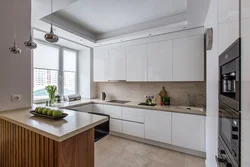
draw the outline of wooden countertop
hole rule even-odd
[[[107,102],[111,100],[90,99],[82,99],[82,100],[70,102],[63,102],[54,106],[55,107],[64,109],[67,108],[72,108],[77,107],[82,105],[93,104],[99,104],[110,105],[126,107],[139,108],[143,109],[156,110],[160,111],[180,113],[197,115],[201,115],[206,116],[206,111],[200,111],[203,109],[196,107],[191,107],[195,109],[196,110],[188,110],[183,108],[183,106],[163,106],[159,105],[153,106],[147,106],[137,105],[141,102],[137,102],[133,101],[123,104],[120,104]]]
[[[63,109],[62,111],[68,114],[68,116],[61,120],[57,120],[57,121],[46,118],[38,117],[33,115],[28,112],[32,110],[32,108],[25,108],[27,109],[22,109],[7,111],[0,112],[0,118],[15,124],[32,131],[49,138],[59,142],[63,141],[78,134],[88,130],[108,120],[108,118],[106,117],[79,112],[71,111],[72,110]]]

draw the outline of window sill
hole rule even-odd
[[[44,103],[49,100],[48,98],[46,99],[35,99],[33,100],[33,104],[39,104]]]

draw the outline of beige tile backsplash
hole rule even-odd
[[[160,98],[158,95],[162,88],[164,86],[168,94],[171,98],[171,105],[187,105],[187,98],[186,93],[190,94],[191,98],[191,104],[197,106],[201,104],[201,99],[197,98],[199,94],[205,95],[204,96],[204,106],[206,102],[205,96],[206,98],[206,83],[204,82],[122,82],[114,83],[106,82],[104,83],[97,83],[97,98],[100,98],[100,94],[101,92],[105,92],[107,96],[107,99],[117,99],[121,100],[140,101],[144,101],[144,96],[147,95],[154,95],[155,97],[155,102],[159,104],[160,102]]]

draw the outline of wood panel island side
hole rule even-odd
[[[0,167],[94,167],[94,127],[108,120],[106,117],[84,113],[77,112],[69,110],[64,110],[65,113],[69,114],[66,118],[57,121],[34,116],[29,113],[32,108],[22,109],[17,110],[0,112]]]

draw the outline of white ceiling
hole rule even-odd
[[[58,17],[63,18],[78,26],[91,32],[95,34],[100,34],[109,32],[113,31],[134,25],[170,16],[179,14],[187,11],[187,0],[118,0],[83,0],[69,6],[68,8],[58,11],[54,14]]]
[[[48,31],[51,20],[59,35],[69,37],[73,41],[77,38],[77,42],[90,47],[109,44],[124,41],[132,40],[140,38],[168,33],[175,31],[179,31],[196,27],[204,26],[204,23],[210,2],[210,0],[53,0],[53,13],[50,15],[50,0],[32,0],[32,15],[33,27],[43,31]]]

